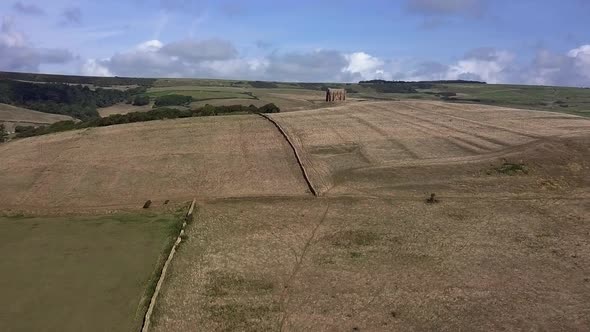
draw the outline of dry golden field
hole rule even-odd
[[[311,196],[290,146],[271,122],[257,115],[205,117],[139,123],[68,132],[16,140],[0,146],[0,211],[10,213],[103,213],[115,210],[138,210],[148,198],[161,207],[163,201],[182,202],[197,197],[197,212],[171,265],[155,309],[152,328],[157,331],[330,331],[585,330],[590,324],[590,120],[563,114],[475,105],[424,101],[350,102],[325,105],[318,101],[316,109],[270,115],[284,129],[296,148],[319,196]],[[425,203],[431,193],[436,193],[437,204]]]
[[[569,162],[577,168],[575,159],[584,160],[588,156],[572,148],[570,152],[562,147],[566,141],[561,136],[579,136],[578,140],[587,138],[590,131],[590,121],[585,118],[554,113],[500,108],[488,106],[416,101],[399,101],[395,102],[371,102],[347,104],[334,108],[296,112],[272,115],[287,132],[300,152],[313,182],[320,192],[328,194],[368,194],[372,195],[403,192],[419,192],[439,188],[447,190],[456,185],[450,178],[470,171],[474,182],[472,187],[466,188],[464,183],[452,190],[470,194],[478,190],[479,182],[485,182],[485,171],[504,161],[519,163],[524,158],[558,158],[563,154],[569,155],[563,162]],[[552,163],[542,163],[541,169],[556,165]],[[503,183],[494,178],[490,185]],[[509,186],[506,190],[515,190],[518,186]],[[541,153],[544,148],[550,153]],[[535,168],[532,172],[542,171]]]
[[[34,126],[50,124],[55,122],[67,120],[72,120],[74,118],[64,115],[45,113],[0,103],[0,123],[4,123],[8,131],[13,132],[15,126],[20,125],[26,126],[30,125]]]
[[[307,188],[290,147],[270,122],[256,115],[183,119],[174,121],[158,121],[74,131],[19,140],[0,145],[0,184],[0,210],[33,212],[37,210],[62,210],[66,211],[89,210],[106,211],[119,208],[140,208],[147,199],[161,203],[166,200],[183,201],[198,197],[212,198],[219,197],[305,195]]]
[[[173,263],[155,314],[155,331],[401,331],[584,330],[590,323],[588,308],[590,301],[590,247],[587,240],[590,233],[588,200],[524,199],[518,200],[441,197],[441,203],[428,205],[421,200],[396,198],[320,197],[321,198],[220,200],[202,205]]]
[[[98,110],[100,117],[107,117],[111,115],[118,114],[126,114],[132,112],[146,112],[152,110],[152,104],[141,106],[135,106],[131,104],[122,103],[108,107],[100,108]]]
[[[334,108],[271,115],[286,129],[299,151],[315,186],[320,189],[321,197],[216,199],[201,202],[195,222],[190,225],[156,310],[155,330],[274,331],[493,330],[582,330],[589,325],[590,281],[590,222],[590,120],[550,113],[476,106],[415,102],[378,102],[374,103],[343,104]],[[437,193],[438,204],[426,204],[429,193]]]

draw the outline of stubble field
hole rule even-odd
[[[4,184],[0,196],[0,207],[5,210],[32,212],[36,210],[51,210],[68,211],[91,210],[105,211],[123,208],[140,208],[148,198],[159,204],[167,200],[184,202],[194,197],[287,196],[306,194],[307,188],[291,150],[287,143],[270,122],[256,115],[234,116],[184,119],[173,121],[159,121],[76,131],[15,141],[0,146],[0,156],[8,156],[0,166],[0,183]]]

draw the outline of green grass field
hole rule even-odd
[[[139,214],[120,214],[100,217],[0,217],[0,247],[4,255],[0,263],[0,292],[4,298],[0,313],[0,331],[124,331],[139,330],[162,264],[179,226],[179,218],[173,215]]]
[[[194,101],[212,100],[219,99],[256,99],[252,95],[246,92],[242,92],[229,90],[220,90],[200,89],[197,87],[192,88],[188,87],[176,89],[164,88],[154,88],[149,90],[147,94],[152,98],[156,98],[161,96],[175,94],[188,96],[192,97]]]
[[[479,99],[481,104],[485,104],[551,111],[571,114],[583,116],[590,116],[590,89],[563,87],[531,86],[515,85],[480,85],[476,84],[470,85],[457,84],[455,85],[442,85],[437,88],[441,91],[452,92],[458,93],[457,100]]]

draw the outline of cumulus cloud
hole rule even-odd
[[[37,48],[30,45],[27,40],[24,34],[15,30],[12,18],[4,18],[0,27],[0,69],[10,71],[27,71],[34,72],[38,71],[41,64],[61,64],[66,63],[74,59],[73,54],[67,50],[61,49]]]
[[[531,65],[521,73],[523,81],[530,84],[555,85],[586,86],[590,86],[590,45],[582,45],[569,51],[565,54],[556,54],[546,50],[539,50]]]
[[[20,14],[25,15],[45,15],[45,11],[41,8],[33,4],[31,4],[25,3],[21,1],[18,1],[13,4],[13,9]]]
[[[514,60],[514,55],[506,51],[497,50],[490,48],[482,48],[473,50],[466,55],[465,58],[450,66],[447,75],[447,79],[472,79],[485,81],[489,83],[496,83],[505,82],[510,72],[510,68]]]
[[[348,73],[352,75],[352,77],[357,77],[364,80],[371,79],[391,79],[391,74],[384,70],[384,61],[378,58],[363,52],[357,52],[345,55],[345,57],[348,62],[347,66],[342,69],[342,72]]]
[[[231,43],[221,40],[214,39],[201,41],[193,40],[184,40],[165,44],[158,40],[149,40],[138,45],[125,52],[117,53],[108,59],[98,60],[94,59],[84,64],[81,70],[83,72],[93,72],[97,75],[108,73],[124,76],[181,77],[196,77],[200,76],[221,77],[230,77],[243,73],[245,69],[252,67],[248,61],[237,59],[237,51]]]
[[[408,11],[417,14],[434,16],[443,15],[456,15],[479,16],[483,14],[486,4],[486,0],[407,0],[406,7]]]
[[[477,48],[468,52],[458,60],[448,63],[433,61],[418,62],[413,59],[382,58],[362,51],[349,53],[321,49],[305,52],[285,52],[273,51],[269,54],[251,58],[242,57],[231,42],[219,39],[201,40],[189,39],[165,43],[155,39],[147,41],[105,59],[90,59],[83,64],[80,70],[84,75],[103,76],[112,75],[154,77],[200,77],[309,82],[351,82],[374,79],[399,80],[452,80],[457,79],[485,81],[489,83],[515,83],[590,86],[590,45],[582,45],[564,54],[555,54],[548,51],[540,51],[533,60],[518,60],[514,54],[506,50],[491,48]],[[2,45],[23,45],[23,38],[19,34],[0,34]],[[35,54],[47,60],[58,61],[68,53],[44,52],[37,50]],[[22,58],[28,59],[27,53],[23,53]]]
[[[94,59],[88,59],[82,66],[81,70],[81,74],[87,76],[99,76],[106,77],[113,76],[113,75],[109,70],[109,69],[101,64],[101,62]]]

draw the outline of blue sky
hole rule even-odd
[[[496,83],[512,83],[590,86],[590,5],[589,0],[511,0],[499,0],[299,1],[271,1],[107,0],[97,1],[73,0],[3,0],[0,4],[0,70],[96,75],[223,78],[289,81],[354,81],[378,78],[402,80],[453,79],[476,79]]]

